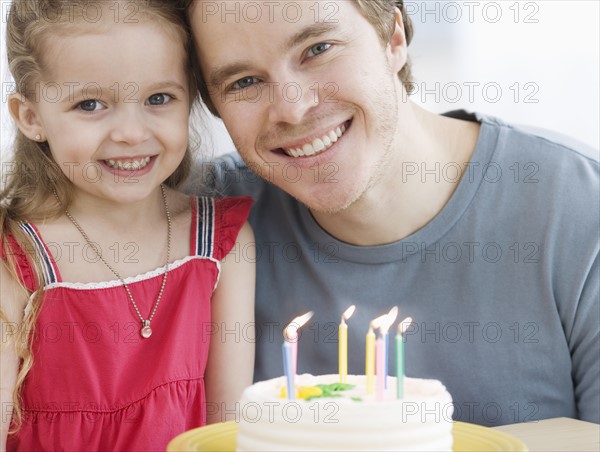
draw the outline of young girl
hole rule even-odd
[[[197,90],[188,69],[190,45],[183,7],[178,11],[169,0],[87,1],[38,0],[13,2],[8,18],[7,45],[9,64],[17,89],[7,105],[18,127],[11,174],[2,193],[0,259],[2,342],[1,373],[2,389],[2,448],[25,450],[164,450],[169,440],[183,431],[231,415],[242,388],[251,383],[254,352],[247,328],[253,319],[254,275],[252,233],[245,221],[251,201],[243,197],[221,200],[189,198],[173,189],[185,177],[191,157],[187,148],[189,112]]]

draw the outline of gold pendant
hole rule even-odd
[[[144,320],[143,322],[143,326],[140,331],[141,336],[144,338],[148,338],[152,335],[152,331],[150,327],[150,321],[148,320]]]

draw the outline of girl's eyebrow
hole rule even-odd
[[[68,91],[67,95],[61,101],[61,103],[67,103],[72,102],[76,99],[82,97],[84,90],[87,97],[100,98],[105,97],[108,92],[110,96],[114,96],[117,91],[133,86],[139,88],[139,84],[132,82],[122,84],[116,83],[111,85],[110,87],[97,84],[92,85],[88,84],[81,84],[77,83],[77,87]],[[157,92],[163,90],[170,90],[182,92],[186,92],[186,90],[179,82],[166,80],[152,84],[144,88],[147,91],[152,91]],[[132,94],[130,88],[127,94]]]
[[[148,86],[145,90],[149,91],[172,90],[176,91],[185,92],[188,90],[179,83],[175,81],[163,81]]]
[[[338,22],[324,22],[310,25],[300,30],[289,38],[284,46],[283,52],[286,52],[307,40],[329,33],[338,29]],[[248,71],[252,69],[252,63],[248,61],[241,61],[217,67],[211,71],[207,79],[210,86],[214,87],[218,87],[226,80],[236,74]]]

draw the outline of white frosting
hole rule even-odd
[[[366,396],[366,376],[348,376],[348,383],[355,385],[353,389],[339,392],[341,397],[290,400],[279,398],[281,388],[286,385],[283,377],[254,384],[245,390],[240,401],[240,418],[237,443],[238,451],[263,450],[425,450],[429,451],[452,450],[452,419],[453,407],[451,397],[442,383],[436,380],[405,378],[405,398],[396,399],[396,377],[388,377],[388,385],[383,402],[376,401],[374,396]],[[296,376],[296,386],[338,383],[338,375],[313,376],[307,374]]]

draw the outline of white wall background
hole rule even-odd
[[[600,145],[599,128],[599,66],[599,30],[600,4],[599,0],[577,1],[408,1],[404,2],[415,26],[415,38],[409,49],[412,56],[417,90],[412,98],[434,112],[461,108],[498,116],[510,122],[532,125],[568,135],[597,149]],[[8,0],[0,0],[2,11],[2,50],[0,71],[2,103],[0,113],[0,159],[4,162],[9,156],[12,133],[12,125],[6,109],[6,99],[11,87],[6,61],[4,41]],[[202,127],[204,131],[204,154],[215,155],[234,149],[222,125],[218,120],[209,119]]]
[[[599,66],[599,20],[600,16],[599,1],[491,1],[456,2],[406,1],[417,31],[411,49],[419,91],[412,97],[435,112],[459,108],[478,111],[498,116],[508,121],[545,128],[571,136],[598,149],[599,145]],[[441,95],[438,100],[426,90],[434,90]],[[441,88],[434,89],[438,81]]]

